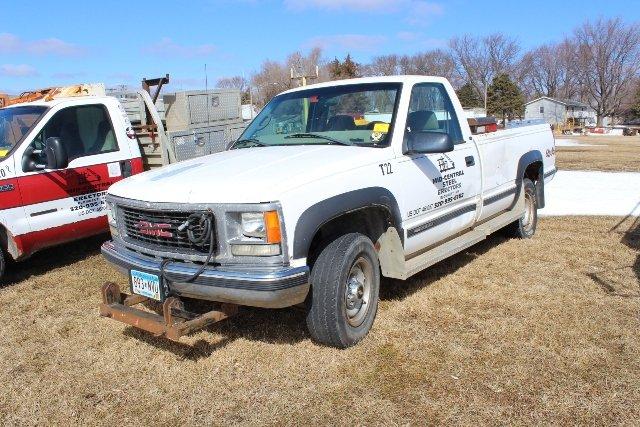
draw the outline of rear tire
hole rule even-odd
[[[344,348],[354,345],[365,337],[371,328],[376,315],[378,304],[380,276],[380,268],[376,252],[370,239],[359,233],[350,233],[336,238],[324,247],[315,262],[310,274],[311,291],[306,321],[308,329],[314,341],[326,345],[339,348]]]
[[[521,218],[509,225],[506,229],[507,233],[512,237],[523,239],[531,238],[535,233],[537,225],[537,199],[535,186],[531,180],[527,178],[523,178],[523,189],[525,200],[525,210]]]
[[[7,258],[4,250],[0,248],[0,282],[4,277],[6,269],[7,259]]]

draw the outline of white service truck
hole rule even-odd
[[[155,106],[160,89],[169,80],[167,76],[160,79],[143,80],[143,90],[106,95],[103,84],[85,84],[45,89],[27,93],[10,100],[5,98],[0,109],[0,278],[5,273],[6,260],[23,261],[41,249],[108,231],[104,198],[107,188],[114,182],[143,171],[226,148],[226,142],[233,142],[244,126],[241,120],[239,91],[224,90],[181,92],[165,95],[165,119]],[[150,93],[150,86],[158,86],[153,99]]]
[[[133,295],[122,294],[116,284],[104,284],[101,314],[173,339],[198,327],[229,316],[238,305],[277,308],[306,303],[306,320],[310,336],[319,343],[342,348],[355,344],[369,332],[376,315],[381,277],[404,279],[486,238],[490,233],[505,228],[517,237],[530,238],[536,230],[537,212],[545,203],[544,185],[555,173],[555,145],[550,127],[544,123],[473,135],[452,87],[445,78],[417,76],[365,78],[325,83],[289,90],[271,100],[229,150],[130,177],[110,187],[107,197],[112,240],[103,244],[102,254],[125,274]],[[195,299],[222,303],[221,308],[200,316],[186,309],[184,303]],[[146,299],[164,301],[162,317],[131,307]]]

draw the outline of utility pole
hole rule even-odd
[[[315,74],[305,74],[305,72],[299,72],[295,71],[294,67],[291,68],[291,80],[296,80],[300,81],[302,87],[307,85],[307,79],[312,80],[318,79],[319,75],[319,68],[316,64],[315,70]]]
[[[291,80],[299,80],[303,87],[307,85],[307,79],[313,80],[318,79],[319,75],[319,68],[316,64],[315,69],[315,74],[306,74],[303,72],[301,73],[294,70],[294,67],[291,68]],[[304,98],[303,105],[305,121],[306,123],[308,119],[309,103],[308,99]]]

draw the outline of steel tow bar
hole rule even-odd
[[[112,282],[105,282],[101,289],[102,299],[100,306],[100,315],[119,321],[158,336],[163,336],[174,341],[179,341],[180,337],[237,314],[238,306],[233,304],[221,304],[219,309],[200,314],[193,313],[185,310],[183,302],[178,297],[170,297],[165,300],[162,307],[163,316],[132,307],[151,300],[145,297],[137,295],[129,295],[121,292],[119,286]]]

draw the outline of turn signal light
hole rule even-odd
[[[277,211],[268,211],[264,213],[265,226],[266,228],[267,243],[280,243],[282,238],[281,235],[280,223]]]

